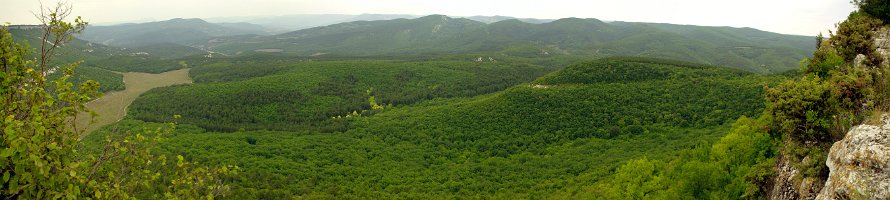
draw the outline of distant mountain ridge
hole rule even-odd
[[[233,22],[210,23],[201,19],[175,19],[157,22],[89,27],[80,38],[97,43],[129,48],[150,46],[154,49],[186,49],[170,45],[180,45],[230,55],[273,53],[297,56],[399,56],[473,54],[483,54],[487,57],[502,56],[533,58],[560,56],[591,57],[626,56],[637,56],[674,59],[714,65],[721,65],[759,73],[776,73],[798,68],[799,60],[806,58],[814,48],[812,37],[779,34],[748,28],[718,27],[630,22],[606,22],[595,19],[567,18],[555,20],[524,19],[502,16],[476,16],[464,18],[455,18],[443,15],[417,17],[410,15],[365,15],[293,15],[293,21],[278,18],[226,19]],[[314,27],[272,35],[267,25],[276,19],[281,23],[312,22],[301,25]],[[239,20],[253,21],[259,23],[235,22]],[[349,21],[328,25],[322,24]],[[168,47],[157,48],[162,44]]]
[[[170,43],[184,45],[191,45],[197,43],[204,43],[211,38],[216,37],[240,35],[263,35],[268,34],[264,27],[256,25],[244,23],[228,23],[216,24],[207,22],[201,19],[194,18],[188,19],[177,18],[169,20],[155,22],[132,24],[123,24],[111,26],[90,26],[78,37],[92,42],[108,45],[123,47],[135,47],[166,43]]]
[[[237,17],[228,17],[206,18],[207,21],[215,23],[247,23],[259,25],[266,27],[275,33],[282,33],[316,27],[324,26],[341,23],[359,21],[369,21],[388,20],[404,18],[405,19],[414,19],[422,16],[416,15],[388,14],[362,14],[358,15],[336,14],[299,14],[297,15],[269,16]]]
[[[54,57],[52,61],[59,62],[56,64],[65,64],[82,60],[87,62],[106,58],[112,56],[129,55],[137,52],[128,49],[104,45],[78,39],[73,39],[58,49],[60,56]],[[8,27],[14,41],[19,42],[27,42],[34,48],[39,48],[43,31],[43,27],[38,25],[12,25]]]
[[[808,56],[814,48],[812,37],[779,34],[748,28],[716,27],[628,22],[605,22],[595,19],[566,18],[538,24],[525,22],[515,19],[507,19],[488,24],[465,18],[453,18],[442,15],[431,15],[414,19],[398,19],[379,21],[358,21],[300,30],[271,36],[224,38],[219,38],[205,45],[211,50],[234,55],[241,53],[273,52],[301,56],[326,55],[351,56],[397,56],[455,54],[486,54],[494,56],[543,57],[562,55],[572,55],[597,57],[616,56],[639,56],[674,59],[716,65],[722,65],[759,73],[772,73],[796,69],[800,60]]]
[[[297,15],[269,16],[228,17],[206,18],[207,21],[215,23],[249,23],[263,26],[269,28],[274,32],[281,33],[342,23],[361,21],[372,21],[402,19],[416,19],[424,16],[418,15],[396,14],[362,14],[358,15],[338,14],[301,14]],[[491,23],[511,19],[517,19],[524,22],[537,24],[549,22],[554,20],[548,19],[520,18],[505,16],[470,16],[465,18],[485,23]]]
[[[547,23],[555,20],[551,19],[547,19],[527,18],[519,18],[507,16],[501,16],[497,15],[495,16],[475,16],[465,17],[465,18],[489,24],[506,20],[513,20],[513,19],[528,23],[537,24]]]

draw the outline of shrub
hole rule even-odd
[[[852,3],[859,7],[860,11],[883,20],[890,20],[890,0],[853,0]]]
[[[858,54],[863,54],[867,57],[865,64],[869,66],[878,66],[883,59],[874,51],[875,48],[873,43],[874,37],[874,30],[878,29],[883,22],[880,20],[863,14],[858,12],[852,12],[847,20],[838,25],[836,34],[832,34],[831,43],[837,50],[840,55],[848,62],[852,62]]]
[[[807,76],[798,81],[788,81],[774,88],[767,89],[765,97],[767,101],[766,112],[773,116],[774,124],[778,125],[786,135],[799,139],[808,140],[822,140],[827,139],[827,132],[830,127],[831,117],[834,113],[835,109],[831,108],[835,105],[831,96],[831,85],[814,76]]]

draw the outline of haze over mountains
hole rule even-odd
[[[298,15],[270,16],[229,17],[206,18],[206,21],[214,23],[248,23],[255,24],[267,27],[277,33],[282,33],[297,30],[322,26],[340,23],[358,21],[392,20],[401,18],[410,19],[421,17],[416,15],[379,14],[364,14],[358,15],[336,14],[302,14]]]
[[[91,26],[79,37],[86,40],[102,44],[126,47],[134,47],[162,43],[188,44],[205,41],[207,38],[225,36],[255,34],[266,34],[262,27],[255,25],[245,23],[239,24],[213,24],[200,19],[184,19],[178,18],[165,21],[134,24],[124,24],[112,26]]]
[[[628,22],[605,22],[595,19],[566,18],[553,21],[528,19],[517,19],[502,16],[457,18],[441,15],[433,15],[417,18],[405,15],[296,15],[280,17],[247,19],[216,19],[216,21],[248,21],[235,23],[212,23],[199,19],[175,19],[158,22],[89,27],[80,38],[112,46],[135,47],[163,44],[177,44],[232,55],[263,53],[284,54],[298,56],[405,56],[455,54],[479,54],[484,57],[512,56],[517,57],[541,57],[568,55],[601,57],[612,56],[641,56],[676,59],[707,64],[722,65],[758,73],[774,73],[797,68],[798,62],[813,51],[812,37],[779,34],[748,28],[716,27]],[[285,27],[297,28],[317,26],[315,27],[277,34],[272,33]]]

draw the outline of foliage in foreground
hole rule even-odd
[[[890,1],[886,0],[852,0],[852,3],[859,7],[861,11],[880,19],[887,21],[890,20]]]
[[[881,20],[863,12],[869,12],[862,2],[882,2],[880,1],[853,1],[860,5],[860,11],[855,11],[844,21],[839,24],[837,33],[832,33],[830,38],[817,37],[817,49],[811,58],[801,62],[803,75],[795,80],[788,80],[766,91],[766,109],[760,118],[769,119],[762,123],[773,138],[782,142],[776,144],[777,154],[776,159],[759,161],[757,165],[772,167],[749,179],[757,196],[765,195],[770,186],[775,184],[776,168],[789,167],[800,172],[792,181],[798,196],[819,191],[827,178],[829,170],[825,163],[829,149],[834,142],[843,138],[851,127],[860,124],[873,113],[885,111],[889,108],[890,84],[886,74],[890,73],[890,66],[881,64],[885,59],[876,52],[873,44],[875,31],[884,24]]]
[[[221,177],[238,171],[229,167],[208,168],[184,161],[180,155],[173,165],[162,156],[153,156],[151,147],[160,138],[148,139],[139,133],[128,134],[115,139],[108,138],[102,152],[95,155],[84,154],[77,149],[82,133],[74,123],[74,117],[80,112],[89,112],[83,105],[98,96],[98,82],[86,80],[75,90],[70,80],[74,73],[76,64],[60,67],[51,66],[49,60],[57,46],[71,39],[70,35],[81,31],[87,25],[78,18],[73,23],[64,21],[70,11],[61,3],[54,9],[48,9],[41,19],[46,32],[43,37],[54,42],[40,48],[41,52],[33,59],[29,48],[14,42],[6,27],[0,27],[0,81],[0,105],[3,109],[0,144],[0,169],[2,173],[0,196],[5,199],[79,199],[84,198],[107,199],[155,198],[180,199],[211,198],[226,191],[226,187],[219,181]],[[51,81],[47,80],[46,74],[52,69],[61,70],[61,76]],[[160,137],[164,131],[158,130],[152,133]]]

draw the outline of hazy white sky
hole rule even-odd
[[[498,15],[526,18],[539,18],[552,19],[572,17],[619,21],[654,22],[716,26],[750,27],[768,31],[790,34],[813,35],[833,29],[834,24],[845,18],[855,8],[846,0],[590,0],[586,1],[558,0],[338,0],[68,0],[74,7],[74,13],[94,23],[102,23],[147,20],[164,20],[172,18],[197,18],[239,16],[307,14],[413,14],[417,15],[442,14],[453,16]],[[0,0],[0,23],[26,24],[35,22],[31,12],[39,8],[37,0]],[[56,2],[52,0],[43,0],[47,5]]]

